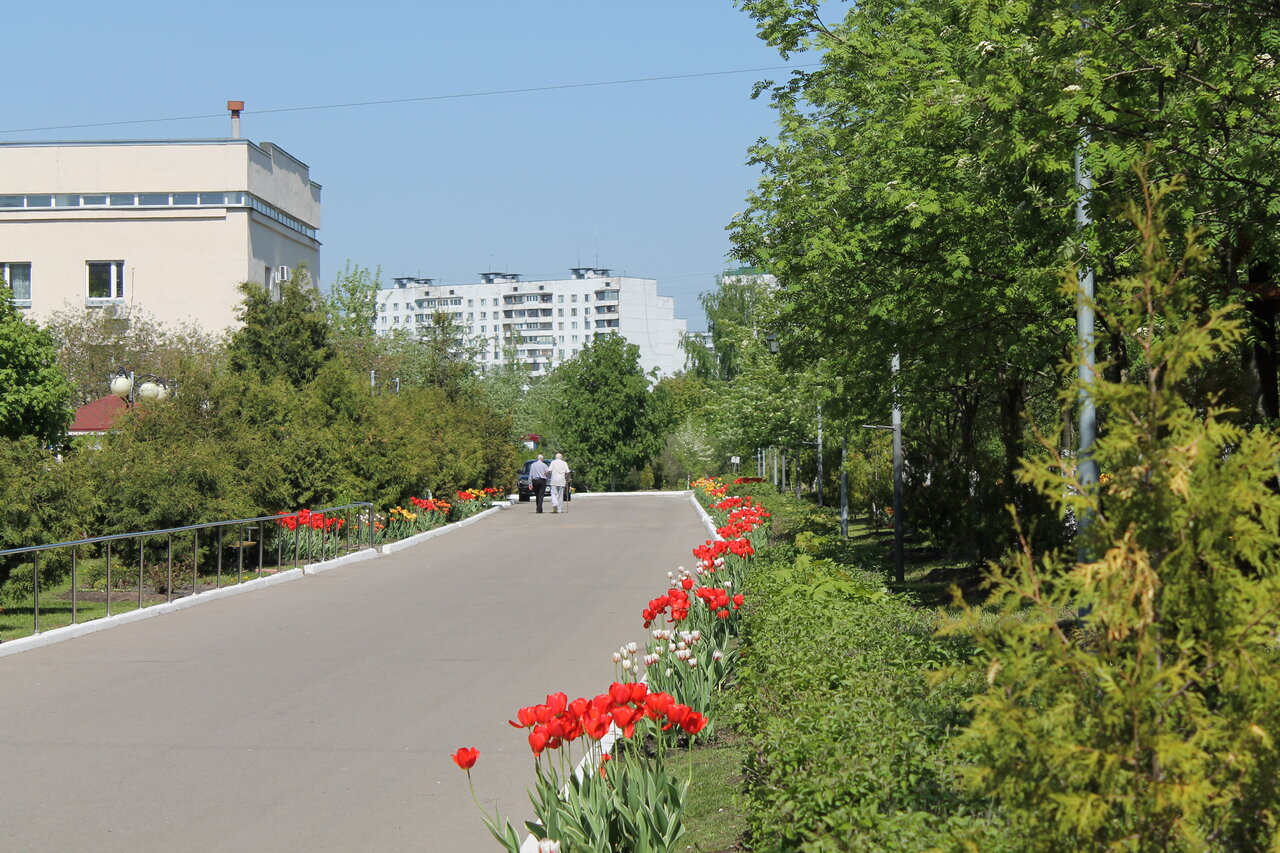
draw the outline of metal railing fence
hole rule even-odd
[[[30,554],[32,633],[40,633],[41,555],[45,555],[45,572],[64,580],[67,568],[70,572],[70,624],[78,624],[81,575],[87,565],[95,578],[104,574],[105,616],[110,616],[114,592],[124,593],[116,601],[132,600],[131,590],[119,587],[120,573],[114,573],[113,550],[131,580],[136,564],[137,608],[142,609],[148,581],[155,594],[172,601],[180,584],[179,598],[201,591],[202,554],[210,588],[222,588],[231,571],[227,558],[234,564],[236,584],[244,582],[248,555],[248,570],[255,578],[289,567],[326,560],[375,545],[376,517],[373,503],[359,502],[312,511],[195,524],[174,528],[114,534],[57,543],[0,550],[0,567],[8,566],[10,575],[27,561],[22,557]],[[235,528],[236,538],[227,541],[227,528]]]

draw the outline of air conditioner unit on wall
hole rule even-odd
[[[276,281],[281,282],[288,281],[291,277],[291,269],[287,266],[282,265],[276,268],[275,275]]]

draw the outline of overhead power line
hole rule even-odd
[[[542,92],[721,76],[782,70],[795,70],[814,66],[814,64],[801,64],[647,77],[471,92],[305,106],[252,110],[243,110],[243,114],[263,114],[341,109],[359,107]],[[183,121],[219,118],[226,116],[224,112],[180,116],[7,129],[0,129],[0,134],[7,134]]]

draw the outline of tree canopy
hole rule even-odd
[[[72,387],[57,364],[57,350],[51,336],[26,319],[15,306],[7,287],[0,287],[0,436],[13,439],[31,435],[45,443],[53,443],[62,439],[71,420]]]
[[[654,413],[650,404],[649,381],[640,365],[639,348],[619,335],[606,335],[592,340],[573,358],[558,366],[546,388],[553,407],[554,430],[552,450],[564,452],[580,478],[594,488],[615,488],[620,477],[643,462],[656,449],[657,437],[651,419]]]

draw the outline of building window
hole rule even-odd
[[[577,316],[577,309],[575,308],[571,308],[570,311],[570,316]]]
[[[467,306],[470,307],[474,307],[474,299],[467,299]]]
[[[30,307],[31,301],[31,262],[0,262],[0,276],[10,289],[15,304],[21,307]]]
[[[588,293],[589,294],[584,294],[583,299],[584,302],[590,302],[590,294]]]
[[[565,295],[561,294],[557,296],[557,302],[562,303],[564,302],[564,296]]]
[[[572,293],[570,302],[577,302],[578,300],[578,294],[573,294]]]
[[[591,308],[589,307],[584,307],[583,312],[584,316],[589,316],[591,313]]]
[[[87,295],[90,300],[111,300],[124,298],[124,261],[90,261],[86,263],[88,283],[87,288]]]

